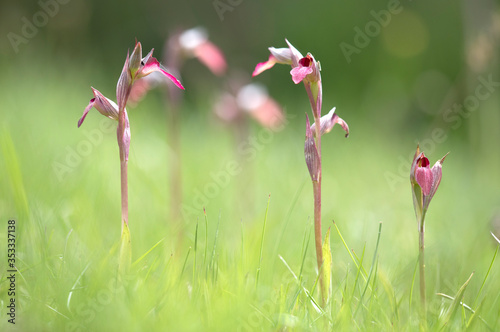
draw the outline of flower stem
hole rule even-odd
[[[424,218],[423,215],[419,224],[419,271],[420,289],[421,313],[420,311],[421,317],[421,326],[425,331],[426,325],[426,293],[425,276],[425,272],[424,241],[425,228],[424,225]]]
[[[120,159],[121,190],[121,204],[122,226],[122,230],[124,225],[128,225],[128,159],[126,156],[126,150],[127,148],[123,142],[123,138],[126,130],[125,126],[126,118],[126,114],[124,109],[121,109],[119,113],[119,117],[117,135],[119,149]]]
[[[311,83],[304,82],[304,84],[311,106],[314,119],[316,124],[315,129],[316,146],[319,158],[319,162],[317,176],[317,180],[313,179],[314,211],[315,242],[318,270],[320,274],[319,278],[321,297],[321,302],[324,306],[327,301],[327,288],[324,280],[322,271],[323,261],[322,236],[321,217],[321,180],[322,176],[321,147],[321,141],[320,124],[322,100],[322,88],[321,81],[317,81],[317,95],[314,94],[311,88]]]
[[[128,161],[124,160],[120,160],[121,169],[121,207],[122,227],[122,229],[125,224],[126,225],[128,226]]]
[[[122,221],[121,226],[121,240],[119,262],[118,269],[120,274],[126,273],[128,270],[131,263],[131,253],[132,253],[130,237],[130,231],[128,225],[128,154],[130,142],[130,131],[127,112],[126,114],[125,106],[130,92],[130,88],[129,86],[123,106],[119,110],[117,134],[117,138],[118,142],[120,159],[121,209],[121,217]]]
[[[322,240],[321,214],[321,176],[318,181],[313,181],[314,205],[314,222],[315,244],[316,251],[318,270],[320,275],[319,279],[321,295],[323,305],[326,301],[325,294],[325,287],[323,278],[323,274],[321,271],[323,263]]]

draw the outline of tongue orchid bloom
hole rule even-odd
[[[257,64],[253,74],[255,76],[272,67],[277,63],[291,65],[292,68],[290,72],[294,84],[303,83],[311,105],[314,122],[311,126],[309,119],[306,113],[306,135],[304,149],[305,160],[312,181],[314,200],[314,216],[315,242],[318,270],[321,270],[323,266],[331,266],[331,254],[329,244],[322,245],[321,210],[321,179],[322,171],[321,148],[321,136],[331,130],[335,124],[340,124],[342,128],[346,131],[346,138],[349,133],[349,128],[346,122],[337,115],[334,108],[325,116],[321,116],[322,102],[322,85],[320,71],[321,70],[320,63],[316,61],[312,54],[308,53],[305,57],[287,40],[286,41],[288,48],[269,48],[270,54],[268,61]],[[325,267],[320,276],[320,286],[322,299],[322,303],[325,304],[330,296],[330,286],[328,282],[331,276],[331,271]],[[325,249],[325,256],[322,254]]]
[[[414,206],[417,218],[420,223],[428,209],[429,204],[437,190],[442,178],[442,165],[447,155],[446,155],[435,163],[431,169],[430,162],[423,152],[422,153],[418,146],[417,148],[412,165],[410,174],[410,178],[413,196]]]
[[[90,101],[88,105],[85,109],[82,116],[78,122],[78,127],[80,127],[88,113],[92,107],[96,108],[101,114],[110,118],[114,120],[118,120],[118,107],[115,102],[107,98],[103,95],[96,89],[92,88],[94,96]]]

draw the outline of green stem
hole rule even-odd
[[[424,248],[425,250],[424,239],[425,230],[424,223],[424,217],[423,215],[419,224],[419,273],[420,285],[421,317],[421,326],[424,330],[427,324],[426,321],[426,296],[425,273],[425,265]]]

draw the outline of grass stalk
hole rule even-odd
[[[267,220],[268,213],[271,195],[269,194],[266,210],[265,215],[263,227],[261,237],[261,242],[259,256],[258,267],[256,273],[256,279],[255,288],[257,288],[261,269],[261,265],[263,253],[263,248],[264,238]]]

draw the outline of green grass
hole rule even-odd
[[[388,171],[397,175],[401,156],[409,160],[415,148],[415,137],[408,129],[408,137],[397,136],[344,107],[337,110],[352,128],[349,140],[338,129],[323,138],[323,235],[331,226],[332,270],[332,298],[324,308],[320,308],[312,233],[313,196],[303,156],[304,126],[302,112],[308,109],[307,100],[298,105],[281,100],[290,113],[298,114],[284,130],[276,134],[252,156],[238,152],[231,129],[216,123],[208,110],[210,97],[189,103],[183,111],[182,126],[183,200],[195,210],[181,221],[169,220],[168,168],[172,159],[166,140],[165,117],[158,93],[152,93],[135,109],[129,109],[132,135],[129,175],[130,227],[132,246],[132,264],[129,273],[117,278],[120,229],[119,164],[115,132],[102,133],[103,139],[60,181],[53,167],[55,162],[63,163],[70,149],[75,149],[105,118],[93,110],[80,130],[75,125],[91,95],[90,82],[77,78],[72,86],[65,83],[64,77],[78,77],[80,72],[70,67],[59,73],[21,69],[30,79],[5,68],[6,80],[0,81],[3,94],[1,120],[0,205],[0,245],[6,249],[7,220],[17,219],[17,330],[22,331],[325,331],[412,331],[419,330],[418,293],[415,269],[418,256],[417,227],[413,210],[408,173],[391,186],[383,175]],[[426,263],[429,330],[499,330],[500,267],[495,259],[499,247],[490,234],[490,221],[497,208],[500,183],[499,156],[484,147],[477,151],[452,132],[449,139],[428,155],[432,164],[450,150],[443,167],[443,180],[426,216]],[[242,170],[199,206],[192,202],[219,171],[226,169],[229,162],[237,162]],[[13,330],[6,318],[8,276],[3,268],[0,273],[1,331]],[[108,97],[113,97],[114,86],[95,86]],[[249,135],[258,135],[261,129],[252,123]]]

